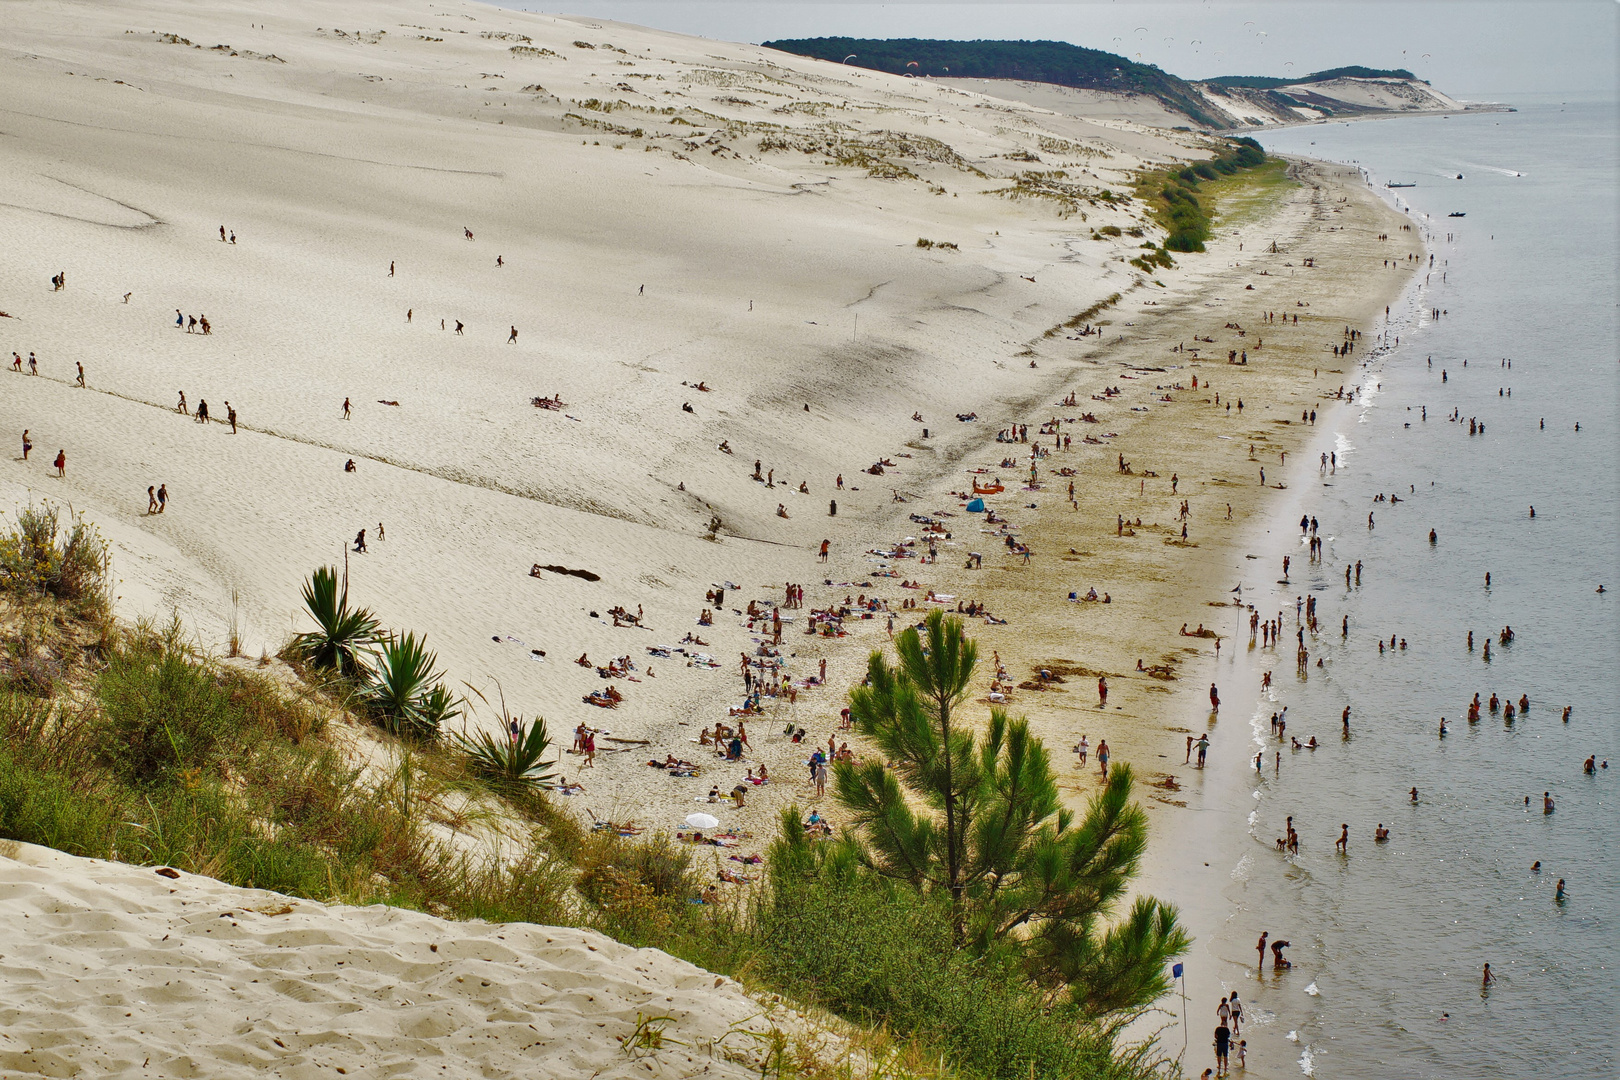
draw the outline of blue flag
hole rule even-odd
[[[1173,965],[1172,970],[1172,974],[1173,978],[1181,978],[1184,970],[1183,964],[1178,962]]]

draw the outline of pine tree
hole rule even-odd
[[[1108,923],[1144,853],[1147,829],[1145,815],[1131,800],[1130,767],[1119,764],[1080,818],[1062,806],[1048,752],[1023,719],[993,708],[981,733],[957,712],[969,690],[978,652],[958,620],[933,611],[925,622],[926,638],[912,627],[895,638],[896,666],[874,651],[866,684],[850,693],[851,719],[887,762],[837,763],[835,795],[850,812],[851,826],[836,843],[813,851],[790,812],[782,846],[784,861],[802,869],[858,869],[924,894],[948,894],[954,941],[974,954],[1013,956],[1032,981],[1053,998],[1066,997],[1095,1015],[1144,1007],[1170,987],[1164,965],[1190,945],[1172,906],[1141,896],[1121,922]]]

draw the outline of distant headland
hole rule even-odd
[[[765,41],[764,47],[834,62],[934,81],[1066,111],[1078,105],[1095,114],[1097,105],[1114,105],[1119,117],[1160,126],[1226,130],[1414,112],[1443,113],[1502,109],[1499,105],[1461,102],[1437,90],[1408,70],[1345,66],[1297,77],[1225,76],[1194,82],[1117,54],[1055,41],[824,38]]]

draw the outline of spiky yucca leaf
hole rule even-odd
[[[377,667],[367,694],[368,701],[388,729],[397,733],[432,739],[438,735],[438,724],[450,702],[448,694],[438,683],[441,674],[436,671],[436,655],[426,648],[425,639],[409,632],[402,636],[390,636],[378,650]]]
[[[304,663],[317,670],[331,672],[340,677],[363,679],[370,673],[366,658],[371,647],[383,638],[378,622],[367,608],[350,609],[346,585],[340,585],[336,568],[322,567],[315,571],[302,589],[307,611],[318,626],[317,630],[299,634],[292,641],[292,652]]]
[[[519,788],[541,784],[552,778],[555,759],[545,761],[544,756],[551,745],[544,718],[538,718],[532,723],[526,724],[519,720],[515,739],[508,734],[497,737],[486,731],[481,731],[472,736],[456,735],[456,743],[467,756],[470,767],[480,776],[498,785]]]

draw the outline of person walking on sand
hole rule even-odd
[[[345,397],[342,406],[342,418],[346,421],[350,419],[352,407],[349,397]]]
[[[395,263],[391,259],[388,273],[388,277],[393,278],[395,275]]]
[[[455,333],[458,335],[464,335],[464,324],[459,320],[455,320]]]
[[[209,422],[209,411],[206,399],[200,399],[196,412],[196,417],[195,422],[205,424]]]
[[[596,745],[594,735],[594,730],[587,728],[582,738],[582,749],[585,759],[583,767],[594,768],[594,759],[596,751]]]
[[[147,512],[148,516],[155,514],[158,509],[157,501],[155,493],[155,486],[148,486],[148,508]]]
[[[76,385],[81,388],[86,388],[86,381],[84,368],[82,362],[76,362],[77,374]]]
[[[157,491],[158,513],[161,514],[165,511],[167,502],[169,498],[165,484],[160,484]]]
[[[179,398],[176,411],[183,415],[189,415],[189,410],[183,390],[178,392]]]
[[[36,376],[39,374],[37,368],[37,359],[35,353],[31,351],[28,358],[29,375]]]
[[[1104,780],[1107,780],[1108,765],[1111,754],[1105,739],[1100,740],[1096,752],[1096,757],[1099,763],[1101,774]]]
[[[358,533],[354,541],[354,550],[358,553],[367,553],[366,540],[366,531],[363,527]]]
[[[1098,680],[1099,708],[1105,707],[1107,702],[1108,692],[1108,686],[1105,677],[1100,676]]]
[[[65,450],[59,449],[59,452],[55,459],[54,464],[57,470],[58,477],[65,477]]]
[[[820,544],[819,559],[822,562],[827,562],[829,556],[830,540],[824,539]]]
[[[25,429],[22,435],[22,461],[27,461],[32,448],[29,429]]]
[[[413,314],[414,309],[407,309],[407,324],[411,324],[412,320]]]
[[[227,400],[225,403],[227,410],[227,419],[233,435],[237,433],[237,415],[236,411]]]
[[[176,309],[176,326],[183,329],[185,324],[185,318],[180,309]]]
[[[11,370],[21,373],[23,362],[19,352],[14,351],[13,356],[13,362],[11,366]]]
[[[507,340],[507,344],[515,344],[518,336],[518,332],[514,324],[510,329],[509,336]]]

